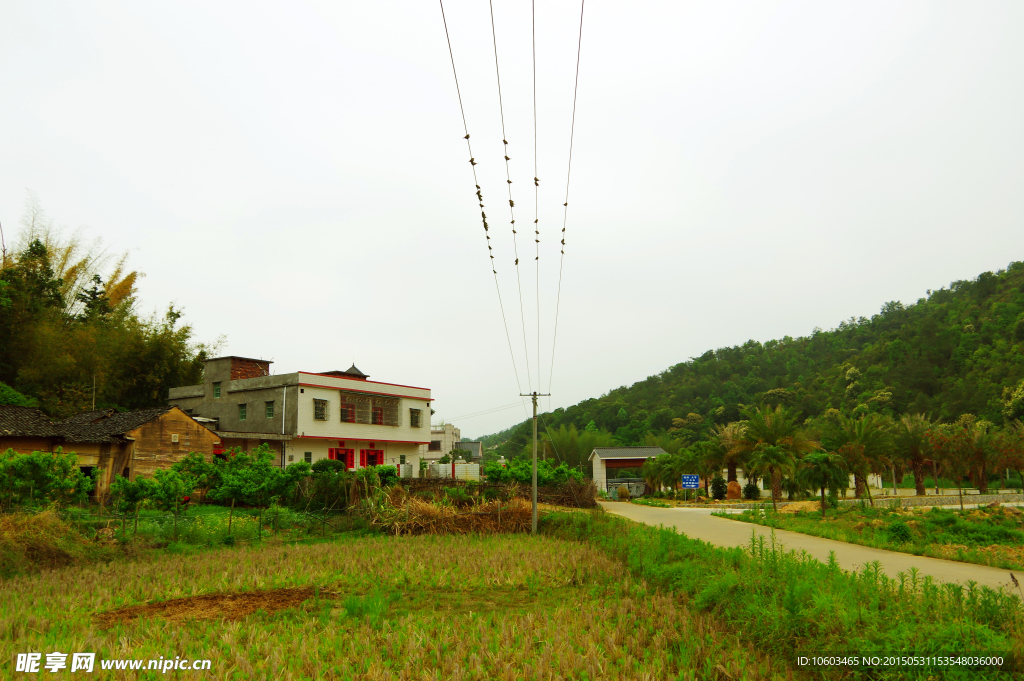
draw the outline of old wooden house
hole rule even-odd
[[[190,452],[202,453],[209,461],[220,446],[220,437],[177,407],[169,406],[120,413],[110,409],[85,412],[61,421],[50,421],[40,410],[23,407],[0,406],[0,452],[9,448],[21,453],[37,451],[76,453],[82,472],[91,473],[96,467],[102,470],[97,492],[104,493],[116,474],[133,479],[138,475],[149,476],[157,469],[166,469]]]

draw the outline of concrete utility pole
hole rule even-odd
[[[537,528],[537,452],[538,444],[537,415],[538,397],[543,396],[550,396],[550,394],[540,394],[536,392],[519,395],[532,397],[533,411],[533,441],[532,464],[532,528],[531,533],[536,536]]]

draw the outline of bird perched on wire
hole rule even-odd
[[[475,158],[471,158],[469,161],[471,164],[475,166],[477,164],[474,159]]]
[[[534,178],[535,186],[539,186],[539,179],[536,177]]]
[[[506,161],[509,161],[510,159],[511,158],[506,155],[505,157],[504,157]]]
[[[509,201],[510,207],[514,207],[514,202],[511,198]]]
[[[467,133],[464,137],[464,139],[467,139],[467,141],[470,137],[471,136]]]

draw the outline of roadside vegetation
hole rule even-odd
[[[895,650],[920,655],[958,654],[968,650],[1002,651],[1010,662],[1003,670],[951,668],[847,669],[833,668],[821,672],[825,678],[936,678],[950,679],[1019,678],[1024,651],[1024,612],[1019,595],[968,585],[940,584],[914,573],[885,576],[877,563],[866,564],[856,573],[842,571],[834,560],[824,563],[754,537],[746,548],[720,549],[671,530],[640,525],[608,514],[569,513],[546,516],[543,532],[588,543],[623,561],[633,576],[681,597],[692,612],[712,615],[727,628],[741,632],[744,640],[775,659],[794,659],[799,655],[882,655]]]
[[[829,511],[824,519],[816,510],[787,513],[778,513],[757,509],[722,516],[730,519],[883,549],[919,555],[1024,571],[1024,511],[1010,506],[983,507],[972,510],[888,506],[889,502],[874,507],[839,507]]]
[[[586,543],[545,536],[481,536],[365,537],[317,544],[223,548],[193,556],[167,554],[123,566],[96,565],[12,580],[0,585],[0,658],[10,660],[23,651],[92,650],[101,658],[210,658],[216,678],[310,678],[393,679],[416,678],[509,679],[787,679],[792,661],[762,654],[723,625],[714,614],[691,611],[677,595],[631,575],[622,562]]]

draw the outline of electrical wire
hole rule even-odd
[[[473,413],[456,417],[445,419],[451,422],[468,419],[501,411],[517,407],[525,403],[522,401]]]
[[[510,176],[507,134],[506,131],[501,90],[498,54],[496,42],[496,32],[493,8],[493,0],[489,0],[490,13],[492,29],[492,39],[494,50],[496,75],[500,113],[503,137],[504,153],[509,199],[509,205],[513,239],[517,284],[519,291],[519,297],[524,346],[524,351],[529,392],[533,392],[531,382],[526,334],[525,319],[523,304],[518,252],[515,226],[514,203],[511,186],[512,182]]]
[[[576,108],[578,91],[578,82],[582,37],[583,20],[585,0],[581,0],[581,9],[576,71],[574,89],[574,96],[569,151],[567,173],[566,192],[564,205],[563,225],[561,239],[558,291],[556,299],[556,309],[551,358],[551,367],[549,375],[549,386],[548,391],[550,394],[555,360],[555,350],[557,338],[558,320],[564,261],[565,238],[567,219],[567,211],[571,171],[571,165]]]
[[[538,370],[538,391],[542,386],[541,371],[541,355],[540,350],[541,328],[540,301],[539,268],[539,183],[538,160],[537,125],[536,69],[535,5],[535,0],[531,0],[531,20],[533,95],[534,153],[535,218],[534,224],[535,228],[535,270],[536,278],[535,285],[536,297],[537,351],[536,359]]]
[[[443,0],[439,0],[440,7],[447,40],[460,109],[464,125],[465,137],[476,190],[476,195],[481,212],[481,216],[490,260],[500,309],[518,389],[522,393],[521,384],[518,374],[506,318],[504,311],[496,269],[490,241],[489,230],[483,202],[482,192],[475,168],[476,162],[472,152],[469,133],[460,88],[458,83],[457,72],[443,5]],[[527,375],[529,380],[529,367],[527,363]],[[493,8],[492,10],[492,27],[493,25]]]

